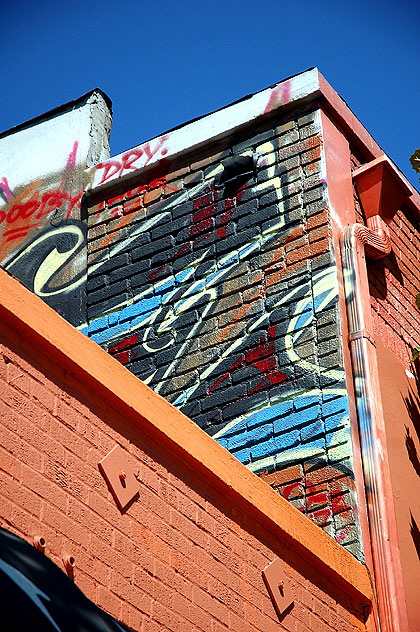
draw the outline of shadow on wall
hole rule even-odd
[[[370,292],[372,296],[380,301],[387,299],[387,291],[386,270],[395,277],[400,284],[403,285],[404,281],[395,253],[392,250],[390,254],[382,259],[373,261],[368,259],[368,267],[370,287]]]
[[[420,560],[420,531],[414,518],[411,512],[410,513],[411,520],[410,527],[411,535],[416,549],[419,560]]]
[[[418,476],[420,476],[420,462],[416,447],[413,438],[411,437],[409,427],[405,426],[406,431],[406,435],[405,442],[409,458]]]
[[[404,402],[408,413],[413,425],[416,435],[420,440],[420,412],[418,400],[409,391],[408,396],[404,397]],[[416,449],[413,437],[410,434],[409,428],[405,425],[406,433],[405,442],[409,458],[417,474],[420,476],[420,459]],[[419,383],[417,379],[416,385],[418,388]]]
[[[408,397],[404,398],[406,407],[418,438],[420,439],[420,411],[418,403],[411,393],[409,393]],[[410,429],[406,426],[405,427],[406,432],[405,441],[406,447],[409,459],[417,475],[420,477],[420,458],[413,438],[410,433]],[[410,531],[413,542],[416,549],[419,560],[420,560],[420,531],[416,521],[411,511],[410,512]]]

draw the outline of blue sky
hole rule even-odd
[[[111,153],[117,154],[173,127],[316,65],[330,84],[344,99],[376,140],[418,189],[420,180],[409,165],[409,156],[420,144],[419,106],[420,100],[420,3],[416,0],[295,1],[205,0],[155,0],[151,1],[71,0],[65,3],[59,0],[17,0],[10,2],[3,0],[0,50],[3,70],[0,109],[0,130],[4,130],[79,96],[98,86],[113,100],[114,120],[111,138]]]

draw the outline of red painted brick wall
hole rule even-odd
[[[238,503],[196,472],[101,399],[90,393],[69,372],[45,358],[41,350],[34,348],[34,357],[28,357],[18,348],[19,338],[11,343],[7,330],[0,327],[0,455],[0,525],[31,541],[36,534],[45,537],[47,553],[59,566],[64,553],[75,557],[74,579],[87,596],[112,615],[135,630],[145,632],[202,630],[206,632],[302,630],[321,632],[365,630],[360,606],[314,569],[309,562],[286,546]],[[117,443],[123,446],[139,473],[140,495],[123,514],[117,507],[98,469],[98,463]],[[280,624],[262,579],[262,570],[279,555],[284,561],[285,571],[291,582],[296,603]],[[48,369],[43,368],[39,361],[47,363]]]
[[[420,344],[420,314],[415,305],[415,297],[420,291],[420,216],[414,214],[412,210],[405,206],[397,212],[389,227],[392,246],[392,251],[388,257],[375,261],[366,259],[369,279],[373,322],[375,335],[379,337],[387,348],[394,352],[398,359],[409,369],[412,347],[416,344]],[[355,207],[359,222],[365,223],[365,216],[355,190]],[[352,166],[355,170],[361,163],[353,153],[352,158]]]
[[[419,219],[409,211],[404,209],[397,212],[390,226],[392,246],[391,254],[383,260],[368,263],[369,278],[371,291],[371,301],[375,330],[387,347],[407,366],[411,356],[411,349],[414,344],[419,344],[420,338],[420,314],[415,305],[415,296],[420,290],[420,242]]]

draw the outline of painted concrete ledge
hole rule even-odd
[[[110,405],[156,439],[161,445],[204,476],[263,525],[334,583],[362,605],[369,605],[374,597],[367,569],[328,535],[243,465],[188,418],[143,383],[94,342],[79,332],[18,281],[0,269],[0,330],[7,331],[12,341],[26,353],[40,358],[39,362],[62,379],[64,371],[66,381],[97,401]]]

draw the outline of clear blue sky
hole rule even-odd
[[[68,0],[2,0],[0,49],[2,64],[2,98],[0,104],[0,130],[4,130],[75,98],[96,87],[105,91],[113,101],[114,120],[111,138],[111,153],[117,154],[172,127],[206,113],[307,69],[316,66],[413,184],[419,188],[418,177],[410,167],[409,156],[420,144],[419,106],[420,102],[420,0],[335,0],[319,1],[181,0]]]

